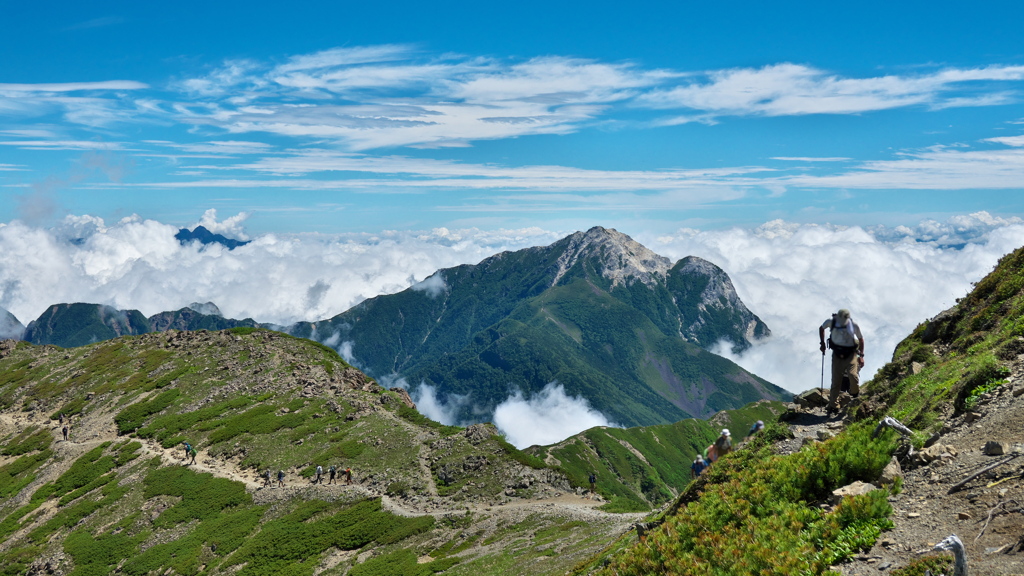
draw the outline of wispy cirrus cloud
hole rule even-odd
[[[938,146],[919,151],[900,152],[897,159],[862,162],[851,170],[828,175],[800,175],[778,178],[780,184],[805,187],[849,188],[866,189],[921,189],[944,190],[995,189],[1019,189],[1024,181],[1024,137],[1003,137],[989,140],[1014,146],[1007,149],[966,149],[955,147]]]
[[[712,71],[700,78],[667,88],[657,88],[636,98],[637,105],[661,110],[686,109],[710,116],[786,116],[816,114],[853,114],[911,106],[928,106],[937,109],[959,106],[983,106],[1007,103],[1011,95],[1001,90],[992,91],[991,83],[1024,81],[1024,66],[993,66],[966,69],[948,68],[928,74],[910,75],[890,75],[862,78],[849,78],[805,65],[782,63],[758,68],[743,68]],[[963,90],[978,90],[979,94],[962,94]]]

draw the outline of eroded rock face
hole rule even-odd
[[[410,396],[406,390],[398,387],[394,387],[389,390],[395,392],[399,397],[403,404],[411,408],[416,409],[416,404],[412,400]]]
[[[497,429],[492,423],[480,423],[469,426],[464,432],[467,439],[471,444],[476,445],[488,439],[492,436],[498,433]]]

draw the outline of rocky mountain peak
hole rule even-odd
[[[602,276],[612,281],[613,286],[634,278],[648,285],[653,284],[656,280],[664,278],[672,266],[671,260],[655,253],[627,235],[612,229],[596,226],[585,232],[576,232],[567,238],[568,244],[557,262],[559,269],[552,284],[556,284],[566,272],[582,259],[596,258],[600,264],[600,269]]]

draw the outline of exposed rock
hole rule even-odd
[[[935,444],[916,453],[914,457],[916,464],[928,464],[943,458],[949,459],[957,456],[958,452],[954,446],[948,445]]]
[[[878,487],[873,484],[857,481],[853,483],[833,491],[832,494],[832,505],[838,505],[845,497],[863,495],[878,489]]]
[[[983,449],[983,454],[990,456],[996,456],[1005,454],[1004,447],[1002,443],[997,441],[987,441]]]
[[[488,439],[497,433],[496,427],[490,423],[480,423],[469,426],[463,433],[471,444],[476,445]]]
[[[977,412],[968,412],[965,417],[965,423],[970,424],[976,421],[982,417],[982,414]]]
[[[919,362],[911,362],[911,372],[915,375],[920,373],[924,369],[924,364]]]
[[[824,407],[828,404],[828,392],[816,388],[804,392],[794,397],[793,402],[804,409]]]
[[[878,479],[878,483],[882,486],[886,486],[894,483],[897,478],[903,476],[902,468],[894,455],[882,471]]]
[[[817,432],[817,436],[818,440],[823,441],[836,437],[834,433],[828,430],[824,429],[819,429]]]
[[[411,408],[416,409],[416,405],[415,404],[406,390],[398,387],[394,387],[389,390],[398,394],[400,399],[406,406]]]

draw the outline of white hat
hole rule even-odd
[[[721,431],[721,433],[722,435],[727,436],[731,436],[730,430],[726,428]]]

